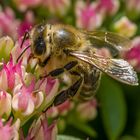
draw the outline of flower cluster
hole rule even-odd
[[[29,30],[32,26],[34,22],[34,16],[32,12],[30,11],[28,11],[25,15],[24,20],[22,22],[18,19],[17,19],[15,14],[13,10],[10,7],[7,7],[3,8],[0,12],[0,36],[4,35],[8,35],[12,37],[12,38],[16,40],[18,38],[22,36],[26,30]]]
[[[27,62],[29,57],[30,51],[29,49],[24,55],[22,59],[16,63],[17,57],[17,51],[19,52],[18,55],[20,54],[22,50],[20,46],[21,41],[17,42],[15,46],[11,38],[7,37],[3,38],[1,38],[1,41],[0,48],[2,48],[4,45],[4,49],[1,49],[0,53],[1,54],[6,50],[11,49],[11,55],[8,51],[5,55],[6,58],[1,62],[0,81],[0,109],[1,127],[1,137],[5,137],[4,136],[6,132],[8,133],[7,137],[10,137],[6,139],[9,140],[17,137],[17,133],[14,132],[20,130],[14,130],[13,125],[11,125],[12,121],[12,120],[17,121],[19,122],[19,126],[21,126],[25,124],[27,120],[36,115],[39,114],[51,104],[58,91],[59,83],[57,79],[48,78],[41,80],[37,79],[31,72],[27,72],[28,64]],[[44,135],[47,135],[47,129],[44,121],[42,120],[41,126],[43,130],[41,131],[46,131]],[[28,40],[24,43],[23,48],[30,44]],[[2,124],[9,119],[9,118],[13,119],[8,123],[6,123],[6,126]],[[8,60],[8,62],[5,61]],[[12,118],[10,117],[13,116]]]
[[[11,140],[15,140],[19,139],[24,140],[31,140],[35,139],[46,140],[56,140],[57,132],[63,132],[68,124],[73,126],[92,137],[92,133],[94,130],[87,126],[87,122],[88,122],[96,118],[98,112],[97,111],[98,102],[96,98],[86,102],[79,102],[71,100],[68,100],[57,106],[52,106],[54,99],[59,92],[63,86],[59,79],[48,77],[41,79],[39,78],[40,74],[40,70],[37,69],[37,59],[30,59],[31,53],[30,47],[23,55],[19,61],[18,56],[22,53],[23,49],[30,45],[30,40],[26,40],[21,49],[21,45],[24,33],[40,22],[45,19],[48,23],[61,23],[74,25],[78,28],[81,28],[89,31],[98,30],[107,30],[115,32],[124,36],[132,38],[132,44],[130,49],[122,53],[120,56],[129,61],[136,71],[140,72],[140,36],[135,37],[139,31],[139,26],[137,26],[140,16],[140,1],[138,0],[74,0],[11,0],[9,6],[3,2],[0,5],[0,78],[0,139]],[[111,56],[109,50],[102,48],[96,52],[105,57]],[[29,120],[33,120],[32,124],[27,128],[28,132],[25,134],[23,126],[28,125]],[[89,131],[85,130],[86,127]],[[126,5],[123,8],[122,5]]]

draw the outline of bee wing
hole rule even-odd
[[[92,45],[97,48],[108,48],[113,56],[117,56],[119,53],[119,52],[127,49],[131,47],[131,41],[129,39],[117,34],[111,32],[95,31],[80,31],[86,35],[87,39],[89,39]]]
[[[122,59],[117,59],[105,58],[102,56],[98,55],[94,53],[91,54],[87,52],[73,51],[74,52],[70,52],[70,56],[71,55],[87,63],[89,63],[89,64],[94,66],[103,72],[115,79],[121,82],[131,85],[138,85],[138,80],[136,72],[135,72],[130,64],[126,61]]]

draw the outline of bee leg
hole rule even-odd
[[[54,101],[53,104],[55,106],[59,105],[66,101],[67,99],[71,98],[77,93],[83,82],[83,78],[81,76],[74,84],[67,89],[62,91],[56,96]]]
[[[71,61],[64,66],[65,67],[59,68],[58,68],[52,71],[48,74],[40,78],[46,78],[44,77],[52,76],[53,77],[58,76],[66,71],[69,71],[70,70],[78,64],[78,62],[76,61]]]
[[[81,75],[77,72],[74,71],[70,72],[70,74],[76,76],[80,77],[77,81],[68,88],[64,90],[61,91],[55,98],[52,104],[42,112],[44,113],[50,108],[53,106],[55,106],[59,105],[63,103],[68,99],[72,98],[74,95],[75,97],[75,95],[78,91],[82,85],[83,83],[83,79],[82,75]]]

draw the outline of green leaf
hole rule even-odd
[[[127,135],[122,137],[121,136],[120,140],[139,140],[137,139],[136,138],[132,136]]]
[[[94,138],[97,137],[97,134],[95,130],[93,129],[95,128],[90,127],[88,124],[80,122],[76,121],[78,122],[73,121],[73,123],[70,123],[72,126],[83,132],[89,136]]]
[[[122,90],[120,86],[114,81],[113,80],[108,78],[109,77],[102,77],[101,83],[99,91],[98,96],[100,102],[101,112],[103,122],[105,130],[109,139],[110,140],[117,140],[123,130],[125,126],[126,120],[126,105]]]
[[[58,135],[57,138],[57,140],[81,140],[81,139],[70,136],[60,135]]]
[[[81,122],[82,121],[78,119],[75,115],[71,113],[71,115],[69,115],[67,122],[67,123],[71,125],[77,129],[91,137],[96,138],[97,137],[97,133],[94,129],[93,127],[92,129],[92,127],[87,124],[89,123]]]
[[[140,139],[140,110],[137,114],[136,122],[134,126],[134,133],[137,138]]]

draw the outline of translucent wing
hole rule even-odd
[[[138,85],[138,80],[136,72],[135,72],[130,64],[126,61],[122,59],[117,59],[105,58],[102,56],[100,56],[94,53],[95,52],[91,53],[87,52],[73,51],[74,52],[70,52],[69,54],[87,63],[89,63],[89,64],[94,66],[103,72],[115,79],[121,82],[131,85]]]
[[[95,31],[91,32],[93,31],[80,31],[86,35],[87,39],[89,39],[92,45],[97,48],[102,48],[104,47],[109,49],[113,56],[117,56],[118,55],[120,51],[122,51],[131,47],[131,41],[128,39],[124,37],[114,33],[110,32]]]

